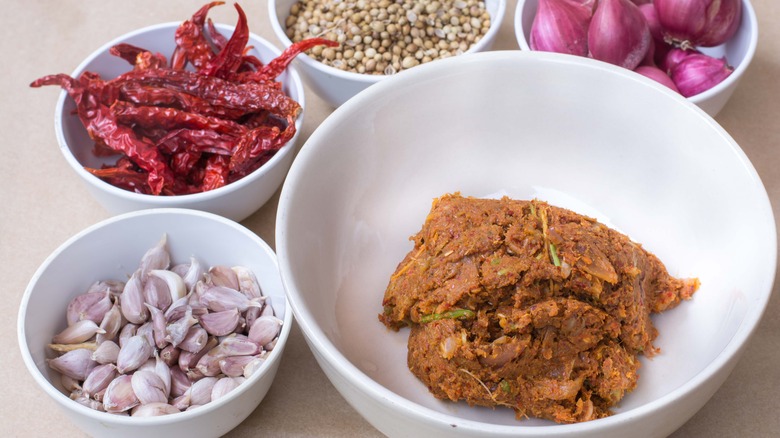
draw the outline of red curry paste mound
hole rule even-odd
[[[534,416],[566,424],[610,416],[610,408],[637,385],[638,355],[653,356],[658,350],[651,344],[658,334],[649,315],[669,309],[692,296],[699,284],[697,279],[677,279],[670,276],[661,261],[622,234],[592,219],[539,201],[529,201],[464,198],[455,193],[436,200],[420,232],[411,238],[415,245],[392,275],[383,300],[384,312],[378,318],[392,330],[411,325],[408,347],[408,367],[439,398],[486,406],[504,405],[515,410],[517,417]]]

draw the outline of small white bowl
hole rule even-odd
[[[756,50],[758,37],[758,24],[755,12],[749,0],[743,0],[743,9],[740,27],[730,41],[716,47],[698,49],[703,53],[718,58],[725,56],[734,70],[730,76],[720,83],[710,89],[688,99],[712,116],[716,116],[725,105],[733,93],[752,60]],[[521,50],[531,50],[529,45],[531,28],[538,4],[538,0],[518,0],[514,17],[514,26],[516,38]]]
[[[764,312],[772,290],[777,260],[776,225],[767,193],[752,164],[728,133],[701,109],[668,88],[625,69],[583,57],[517,50],[480,53],[426,64],[371,87],[336,110],[312,134],[299,153],[282,188],[276,224],[276,245],[284,287],[296,318],[322,369],[349,403],[373,425],[387,436],[466,437],[664,437],[673,432],[705,404],[731,372]],[[637,388],[622,400],[611,417],[578,424],[557,425],[537,419],[516,420],[513,410],[483,408],[436,400],[406,366],[408,330],[393,333],[378,321],[385,289],[394,270],[413,246],[408,238],[420,230],[435,197],[458,191],[465,196],[540,199],[592,217],[626,234],[659,257],[674,277],[699,277],[702,286],[692,300],[652,318],[660,334],[655,343],[662,352],[651,359],[643,358]]]
[[[118,215],[87,228],[66,241],[45,260],[32,277],[22,298],[18,318],[18,340],[26,367],[43,392],[54,400],[75,425],[91,436],[165,438],[173,436],[210,437],[223,435],[241,423],[262,402],[274,379],[294,320],[284,295],[275,254],[271,248],[255,234],[239,224],[211,213],[184,209],[151,209]],[[97,280],[124,279],[136,268],[146,250],[155,245],[165,232],[168,238],[168,246],[173,263],[184,263],[193,255],[207,265],[245,266],[255,273],[264,294],[269,297],[277,316],[284,322],[276,345],[261,368],[237,388],[221,398],[194,410],[160,417],[125,417],[92,410],[70,399],[60,384],[60,375],[48,368],[45,359],[51,356],[47,348],[52,336],[65,327],[65,311],[70,300]]]
[[[84,167],[100,168],[102,164],[114,164],[116,157],[97,157],[92,153],[94,143],[73,111],[76,106],[64,91],[57,102],[55,116],[55,129],[60,148],[66,160],[82,179],[91,195],[112,215],[146,208],[190,208],[215,213],[237,221],[243,220],[261,207],[278,189],[284,179],[294,157],[296,145],[303,120],[303,111],[298,117],[295,136],[268,161],[255,171],[241,179],[214,190],[193,194],[173,196],[158,196],[136,193],[116,187],[87,172]],[[71,76],[78,77],[85,71],[96,72],[106,79],[113,78],[132,69],[127,62],[109,53],[111,47],[122,42],[132,44],[169,57],[175,48],[174,33],[180,22],[172,22],[146,27],[123,35],[107,43],[95,51],[77,67]],[[287,95],[304,106],[304,91],[302,82],[294,67],[290,66],[279,78]],[[266,62],[279,55],[280,51],[267,41],[254,34],[250,34],[249,45],[254,46],[250,53]],[[216,28],[228,37],[232,34],[234,27],[218,24]]]
[[[307,85],[330,106],[337,107],[359,92],[389,76],[382,75],[363,74],[341,70],[322,63],[304,53],[298,56],[293,63],[297,65]],[[483,37],[466,52],[467,54],[490,50],[494,42],[505,13],[506,5],[506,0],[485,0],[485,6],[491,17],[491,27]],[[268,0],[268,10],[272,28],[277,38],[285,48],[293,45],[286,33],[285,21],[289,15],[291,6],[298,0]]]

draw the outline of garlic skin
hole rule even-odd
[[[588,47],[590,56],[596,59],[633,70],[638,66],[645,57],[650,46],[652,37],[647,22],[637,6],[629,0],[599,0],[588,30]]]
[[[537,12],[534,18],[530,32],[529,45],[532,50],[544,51],[568,54],[579,56],[588,56],[588,29],[592,13],[592,5],[588,5],[572,0],[539,0]]]
[[[671,77],[682,95],[686,97],[690,97],[701,93],[713,87],[723,81],[733,72],[733,68],[729,66],[725,58],[718,59],[699,53],[694,53],[687,56],[674,66],[671,72]]]
[[[655,0],[654,5],[657,12],[659,21],[663,29],[664,37],[668,42],[684,49],[689,49],[695,47],[712,47],[725,43],[735,34],[741,21],[742,9],[742,0]]]

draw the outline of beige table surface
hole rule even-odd
[[[0,186],[0,307],[0,354],[0,437],[20,436],[83,437],[29,376],[21,360],[16,333],[18,307],[28,281],[45,258],[71,235],[110,216],[94,201],[59,152],[52,123],[55,103],[59,92],[57,88],[29,89],[30,81],[50,73],[69,73],[91,52],[110,39],[142,26],[186,19],[206,1],[27,0],[5,1],[0,25],[1,69],[0,117],[1,131]],[[381,436],[346,403],[320,370],[296,326],[293,331],[276,380],[262,405],[228,436],[235,437],[266,436]],[[710,402],[673,436],[678,437],[780,437],[780,299],[777,288],[763,320],[736,369]],[[739,88],[717,119],[737,141],[757,168],[777,212],[780,205],[780,42],[780,3],[776,0],[753,0],[759,21],[760,35],[757,53]],[[273,245],[277,195],[265,206],[242,223]],[[268,22],[267,0],[242,1],[251,30],[278,45]],[[301,145],[332,110],[308,89]],[[496,49],[517,50],[512,22],[515,0],[509,1]],[[235,23],[235,12],[231,6],[221,6],[210,15],[218,22]]]

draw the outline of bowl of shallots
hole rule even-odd
[[[214,214],[190,209],[148,209],[115,216],[85,229],[67,240],[43,262],[30,281],[21,300],[18,321],[18,340],[26,367],[44,394],[52,399],[75,425],[91,436],[132,437],[211,437],[224,435],[248,417],[261,403],[274,380],[292,324],[292,313],[285,298],[274,252],[260,237],[236,222]]]
[[[518,0],[514,18],[515,33],[519,46],[524,50],[549,51],[593,58],[632,70],[677,92],[714,117],[725,106],[751,62],[756,50],[758,35],[758,27],[755,12],[749,0]]]

